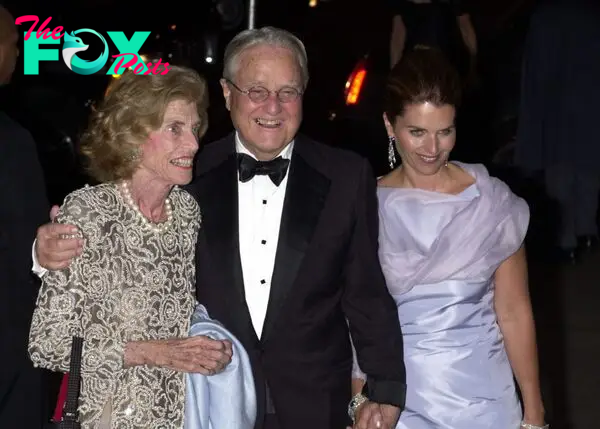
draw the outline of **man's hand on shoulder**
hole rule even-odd
[[[37,231],[35,246],[35,253],[38,264],[42,267],[48,270],[56,270],[63,269],[69,266],[73,258],[81,254],[85,241],[77,236],[78,232],[77,227],[73,225],[54,223],[48,223],[39,227]],[[58,207],[54,206],[49,214],[53,221],[58,213]]]

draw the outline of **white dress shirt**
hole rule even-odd
[[[246,183],[238,182],[238,206],[240,254],[247,305],[256,334],[260,339],[262,331],[268,304],[277,248],[284,201],[289,174],[287,174],[279,186],[275,185],[268,176],[255,176]],[[246,154],[256,159],[242,144],[236,132],[236,152]],[[280,154],[282,158],[291,159],[293,148],[293,141]]]
[[[287,174],[279,186],[275,185],[268,176],[256,176],[246,183],[238,182],[238,196],[239,246],[246,300],[251,318],[256,334],[260,339],[267,310],[274,267],[284,201],[289,174]],[[32,271],[41,277],[47,272],[37,261],[34,242],[32,253],[33,264]],[[243,145],[236,132],[236,151],[250,156],[256,159]],[[291,159],[294,142],[290,142],[281,153],[282,158]]]
[[[33,260],[32,268],[32,272],[38,276],[40,278],[41,278],[46,274],[48,270],[47,270],[39,264],[35,250],[37,238],[36,240],[35,238],[32,247],[32,262]]]

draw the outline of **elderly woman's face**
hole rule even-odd
[[[151,132],[146,143],[142,145],[142,159],[140,168],[145,170],[153,180],[157,180],[167,185],[183,185],[191,182],[193,169],[193,160],[198,148],[199,131],[201,124],[196,105],[182,100],[176,100],[170,102],[167,106],[161,127],[157,130]]]
[[[223,91],[227,107],[230,111],[233,123],[240,136],[243,143],[257,158],[265,160],[273,158],[289,143],[293,140],[299,128],[302,118],[302,96],[293,101],[281,102],[273,92],[293,88],[301,92],[303,85],[300,67],[292,51],[281,47],[258,45],[240,54],[237,74],[233,78],[233,83],[238,89],[226,82],[222,82]],[[272,91],[265,101],[255,102],[239,90],[245,91],[259,87]]]
[[[455,124],[455,108],[450,105],[437,106],[428,102],[423,103],[407,105],[403,115],[397,117],[392,124],[384,114],[384,119],[388,135],[396,138],[398,152],[401,156],[403,165],[423,175],[429,175],[437,173],[446,162],[455,144],[456,137]]]

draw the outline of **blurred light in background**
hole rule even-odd
[[[360,60],[349,77],[345,85],[345,89],[346,105],[354,105],[358,103],[361,92],[363,85],[365,79],[367,74],[366,68],[364,60]]]
[[[204,35],[202,39],[203,43],[202,52],[204,59],[207,64],[213,64],[218,56],[219,55],[218,48],[218,34],[213,32]]]

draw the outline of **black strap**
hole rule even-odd
[[[83,338],[74,336],[72,342],[72,347],[70,361],[70,367],[68,379],[67,397],[63,411],[63,422],[68,424],[63,427],[73,427],[68,422],[77,422],[77,418],[78,400],[80,391],[81,373],[81,364],[83,344]]]

